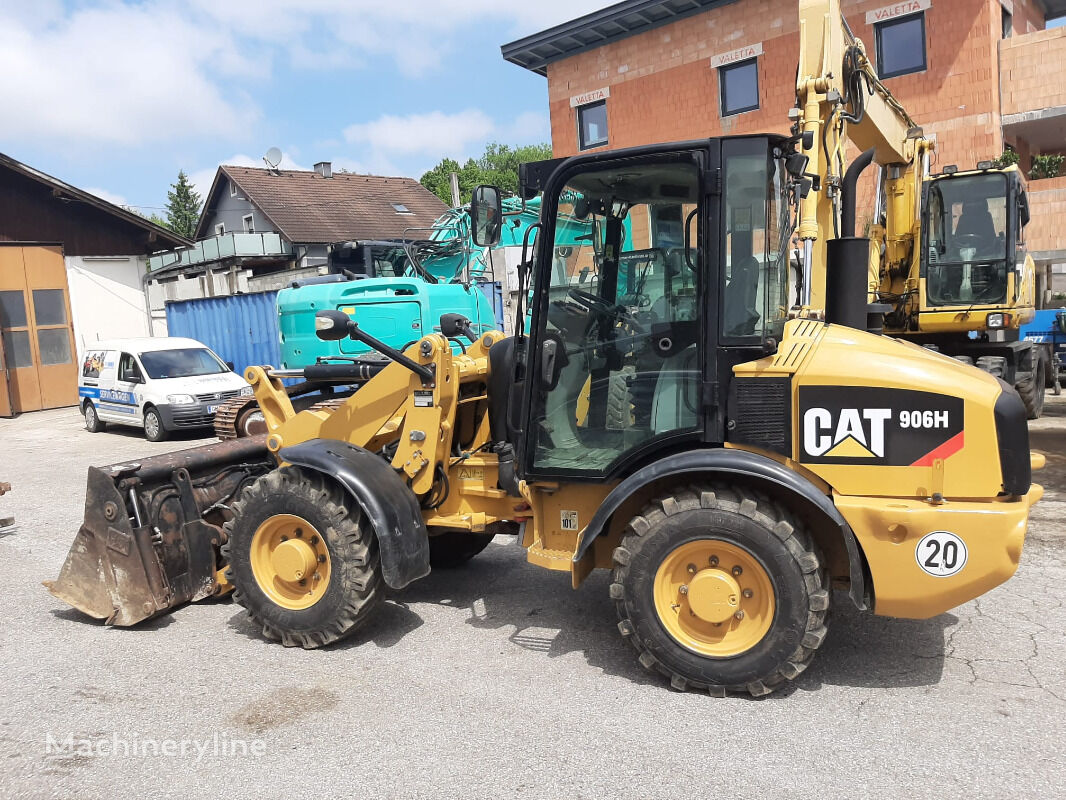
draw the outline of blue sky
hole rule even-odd
[[[518,144],[549,140],[546,80],[502,60],[499,45],[610,4],[601,0],[530,0],[511,4],[496,0],[317,0],[0,0],[0,109],[0,152],[115,202],[139,207],[145,213],[162,210],[169,185],[183,168],[205,191],[220,162],[262,166],[261,156],[273,145],[285,152],[283,167],[307,168],[320,159],[354,171],[417,176],[445,156],[460,158],[480,153],[487,140]]]

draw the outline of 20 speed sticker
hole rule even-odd
[[[934,531],[923,537],[916,546],[915,555],[918,565],[927,573],[935,577],[947,577],[957,574],[965,566],[968,556],[967,548],[962,539],[953,533],[945,531]]]

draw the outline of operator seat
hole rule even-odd
[[[996,230],[993,218],[988,208],[987,202],[981,200],[964,203],[963,210],[956,224],[955,236],[971,235],[977,237],[977,256],[980,257],[995,248]]]
[[[733,266],[731,277],[724,291],[723,304],[724,328],[725,334],[729,336],[753,335],[760,316],[755,306],[759,279],[759,261],[753,256],[749,256]]]

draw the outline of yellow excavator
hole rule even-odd
[[[1029,451],[1025,404],[1007,383],[922,346],[868,331],[868,239],[828,235],[855,208],[854,174],[841,180],[837,199],[810,178],[809,135],[753,135],[654,145],[523,165],[522,194],[542,194],[541,222],[529,230],[520,274],[532,284],[529,334],[476,333],[460,314],[442,315],[440,329],[399,352],[373,337],[341,309],[320,309],[314,325],[324,341],[353,337],[381,355],[331,380],[363,383],[345,400],[295,413],[282,381],[291,374],[263,366],[246,370],[266,422],[267,434],[89,471],[85,520],[51,592],[82,611],[116,625],[131,625],[183,603],[230,590],[267,638],[308,649],[328,645],[359,629],[385,598],[431,571],[472,559],[497,534],[513,532],[531,564],[568,573],[576,589],[595,568],[608,568],[619,633],[633,645],[640,663],[678,688],[765,695],[801,674],[825,639],[831,589],[841,588],[858,608],[882,615],[925,619],[968,601],[1010,578],[1018,565],[1031,508],[1043,493],[1030,477],[1044,457]],[[825,306],[808,303],[803,317],[788,318],[793,225],[805,202],[816,214],[807,266]],[[498,189],[479,186],[470,207],[475,242],[490,246],[499,235],[502,211]],[[589,240],[556,247],[560,219],[592,222]],[[615,407],[619,382],[627,391],[623,414]]]
[[[979,161],[973,170],[944,165],[939,174],[929,174],[934,144],[878,78],[861,41],[851,33],[836,0],[800,0],[800,61],[796,108],[791,113],[796,129],[805,137],[803,151],[810,159],[808,179],[820,188],[802,200],[798,234],[808,258],[806,305],[823,309],[824,274],[816,266],[825,263],[825,242],[837,235],[853,236],[856,218],[841,215],[841,199],[846,177],[844,152],[849,142],[863,152],[851,165],[854,176],[872,161],[877,165],[873,210],[866,217],[870,242],[868,286],[872,305],[870,326],[936,350],[1005,380],[1019,391],[1030,419],[1040,416],[1043,406],[1048,350],[1020,337],[1020,328],[1035,316],[1035,268],[1024,246],[1024,227],[1030,221],[1025,179],[1016,165],[999,168],[991,161]]]

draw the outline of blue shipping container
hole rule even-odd
[[[226,361],[233,362],[236,373],[242,374],[249,365],[279,365],[281,360],[276,304],[277,291],[259,293],[171,302],[166,303],[166,313],[169,335],[193,338],[204,343]]]

